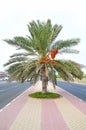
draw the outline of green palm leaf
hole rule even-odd
[[[53,45],[50,47],[54,48],[58,48],[59,50],[62,49],[72,47],[76,45],[80,42],[80,39],[76,38],[78,39],[73,39],[62,41],[64,40],[57,41],[51,44]]]

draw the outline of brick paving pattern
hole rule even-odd
[[[13,118],[12,109],[11,109],[14,103],[13,103],[0,113],[0,121],[1,121],[1,119],[2,117],[2,122],[5,121],[2,128],[2,124],[1,122],[0,123],[0,130],[86,130],[86,103],[83,101],[81,101],[77,98],[69,94],[65,91],[57,87],[58,88],[54,90],[51,83],[49,83],[48,86],[48,91],[52,91],[60,93],[61,97],[57,99],[36,99],[28,97],[28,95],[29,91],[24,94],[19,100],[22,98],[22,102],[24,100],[25,97],[26,101],[26,102],[24,101],[23,105],[19,104],[22,103],[17,101],[14,102],[18,102],[16,107],[13,108],[15,108],[21,106],[21,109],[19,109],[15,116],[15,118]],[[31,92],[36,91],[41,91],[41,85],[40,80],[34,87]],[[8,114],[12,117],[7,119],[14,120],[9,122],[9,120],[6,121],[7,116],[5,111],[8,109],[10,109]],[[4,124],[8,123],[9,127]],[[25,96],[26,93],[26,98]],[[4,115],[5,113],[5,117]]]

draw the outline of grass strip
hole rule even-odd
[[[40,92],[35,92],[28,95],[33,98],[49,98],[47,99],[52,98],[59,98],[61,96],[57,93],[49,92],[44,93]]]

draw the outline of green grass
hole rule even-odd
[[[60,95],[56,93],[50,92],[45,93],[39,92],[35,92],[28,95],[33,98],[49,98],[47,99],[52,98],[56,98],[60,97]]]

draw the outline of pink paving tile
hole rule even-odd
[[[41,129],[42,130],[69,130],[69,129],[66,124],[60,112],[56,106],[56,104],[55,104],[53,99],[45,99],[43,100],[42,101],[42,121],[41,126],[42,124]]]
[[[32,92],[34,89],[33,87],[29,89],[21,96],[15,101],[13,102],[1,112],[0,113],[0,130],[9,130],[9,129],[13,122],[16,118],[16,117],[24,105],[27,101],[28,97],[28,94]]]
[[[81,100],[78,98],[72,95],[66,91],[58,87],[57,88],[58,93],[59,93],[70,101],[71,101],[71,103],[79,109],[82,113],[86,114],[86,102]]]

